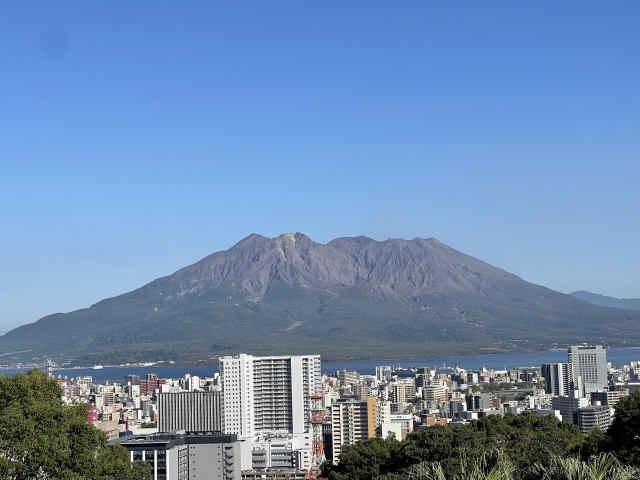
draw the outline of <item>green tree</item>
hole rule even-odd
[[[584,437],[584,441],[573,450],[580,454],[581,460],[586,461],[591,457],[600,453],[605,453],[611,451],[611,440],[600,428],[594,427]]]
[[[607,436],[610,440],[611,449],[627,462],[636,466],[640,466],[640,391],[636,391],[633,395],[622,399],[616,404],[615,411],[615,416],[613,421],[607,432]]]
[[[525,412],[519,416],[511,415],[505,416],[505,422],[508,426],[508,432],[504,439],[504,447],[508,455],[517,465],[521,471],[537,463],[543,463],[555,455],[564,456],[570,454],[575,447],[583,442],[583,436],[577,426],[567,421],[560,421],[553,415],[539,417],[530,412]]]
[[[517,478],[523,477],[525,471],[535,464],[547,464],[553,455],[565,456],[577,450],[585,441],[578,428],[569,422],[561,422],[553,415],[538,417],[528,411],[519,416],[508,413],[504,418],[498,415],[489,416],[465,425],[437,425],[412,432],[404,441],[391,443],[380,439],[371,444],[364,442],[346,447],[339,459],[339,465],[328,467],[323,472],[323,476],[335,480],[348,479],[394,478],[400,475],[410,475],[415,479],[420,471],[435,475],[441,473],[447,478],[468,478],[472,471],[478,476],[481,471],[492,477],[512,466],[517,470]],[[425,467],[437,462],[437,470]],[[498,459],[502,459],[500,468],[495,469]],[[492,459],[496,460],[490,466],[487,462]]]
[[[339,464],[335,465],[329,462],[325,463],[321,476],[330,480],[351,480],[355,479],[364,480],[375,479],[382,475],[398,469],[400,467],[395,463],[400,445],[400,442],[393,437],[386,439],[376,437],[369,440],[343,446]]]
[[[84,479],[94,480],[146,480],[152,478],[148,465],[137,464],[132,466],[127,452],[121,445],[108,445],[106,434],[87,422],[88,406],[82,404],[64,405],[61,399],[62,390],[56,381],[48,378],[43,372],[33,370],[26,374],[17,373],[11,377],[0,376],[0,478],[15,480],[57,479],[66,480]]]
[[[494,443],[492,438],[488,437],[485,431],[474,428],[470,425],[437,425],[412,432],[402,444],[399,457],[401,466],[405,468],[417,463],[428,462],[439,462],[445,474],[450,476],[462,473],[476,460],[482,456],[484,452],[489,451]]]

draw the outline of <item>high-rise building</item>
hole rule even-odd
[[[185,383],[185,389],[189,391],[196,391],[201,389],[200,384],[200,377],[196,376],[192,376],[190,375],[186,378]]]
[[[370,397],[365,401],[357,401],[353,400],[334,403],[331,407],[332,449],[334,462],[338,459],[344,445],[348,445],[375,437],[380,418],[386,416],[387,412],[378,411],[378,399],[375,397]]]
[[[576,390],[581,393],[577,396],[582,396],[583,388],[582,383],[582,379],[578,374],[578,369],[576,365],[572,363],[557,363],[553,364],[542,364],[541,373],[545,380],[545,393],[558,396],[568,396],[573,395]]]
[[[158,394],[158,428],[160,432],[168,432],[182,430],[192,433],[207,432],[222,432],[222,394],[218,391],[205,392],[201,391],[165,393]]]
[[[376,378],[378,382],[386,382],[391,380],[392,373],[392,369],[391,366],[376,366]]]
[[[600,344],[594,347],[582,346],[571,346],[568,350],[568,363],[572,363],[576,366],[578,375],[582,378],[584,391],[583,396],[594,391],[603,391],[608,389],[606,351]]]
[[[244,354],[220,357],[220,371],[224,402],[224,431],[229,434],[236,434],[242,438],[252,437],[256,434],[269,433],[304,433],[310,431],[310,396],[319,391],[321,378],[321,367],[319,355],[303,356],[281,356],[261,357]]]
[[[370,396],[370,391],[369,387],[365,384],[360,383],[352,386],[352,391],[355,398],[359,400],[364,401]]]

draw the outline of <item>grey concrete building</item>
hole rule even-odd
[[[601,345],[591,347],[585,346],[571,346],[568,350],[568,363],[574,364],[577,369],[577,373],[582,379],[584,387],[583,395],[596,391],[608,390],[606,351]]]
[[[588,406],[590,407],[579,408],[577,411],[577,424],[582,433],[586,434],[590,429],[597,427],[603,431],[607,431],[612,421],[611,412],[611,408],[608,406]]]
[[[578,374],[578,367],[572,363],[557,363],[553,364],[542,364],[541,373],[545,380],[545,393],[557,396],[569,396],[577,390],[581,393],[577,396],[582,396],[583,389],[581,377]]]
[[[162,393],[158,394],[158,432],[169,432],[179,430],[184,430],[191,433],[202,432],[223,432],[222,392],[217,391],[194,391],[190,392]]]
[[[152,469],[154,480],[241,480],[241,454],[240,443],[235,435],[222,435],[214,434],[191,435],[180,432],[172,432],[161,434],[123,437],[115,441],[119,443],[129,451],[132,462],[148,462]]]
[[[475,393],[473,394],[467,395],[466,399],[467,407],[467,411],[479,411],[492,408],[492,398],[491,394],[485,393]]]
[[[590,395],[592,405],[597,405],[599,401],[601,405],[613,407],[623,398],[629,395],[629,389],[624,389],[622,390],[611,391],[597,392],[592,392]]]

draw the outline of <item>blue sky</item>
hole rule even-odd
[[[299,231],[322,243],[340,236],[367,235],[377,239],[431,237],[529,280],[565,292],[583,289],[619,297],[640,297],[640,2],[476,2],[355,2],[71,2],[0,2],[0,333],[50,313],[70,311],[135,288],[233,244],[253,231],[268,236]]]

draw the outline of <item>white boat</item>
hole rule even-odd
[[[95,370],[102,369],[105,368],[101,365],[95,365],[93,368]]]

